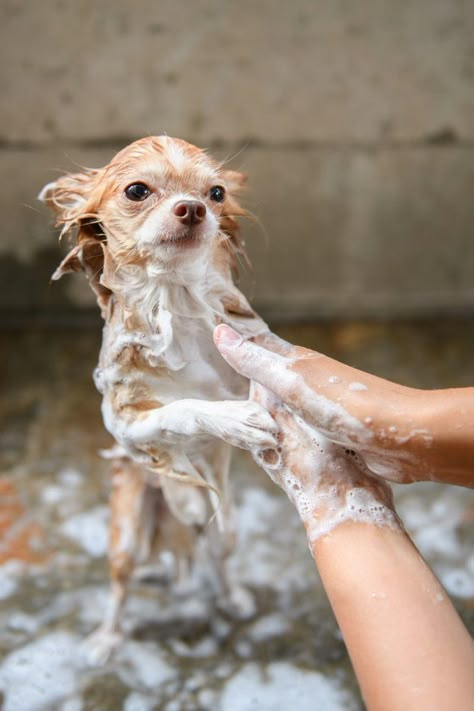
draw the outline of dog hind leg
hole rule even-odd
[[[114,462],[111,467],[112,487],[110,504],[111,516],[109,535],[109,562],[111,582],[111,595],[108,609],[101,625],[86,641],[86,656],[91,664],[104,664],[122,640],[121,618],[126,599],[128,582],[138,562],[147,558],[154,533],[154,497],[147,495],[149,488],[146,483],[144,467],[122,458]]]

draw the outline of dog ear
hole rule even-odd
[[[64,175],[57,180],[49,183],[39,192],[38,199],[47,205],[56,214],[56,225],[62,227],[61,236],[71,231],[76,227],[80,230],[83,226],[91,224],[97,217],[96,211],[98,196],[97,186],[100,170],[86,170],[80,173]]]
[[[106,242],[102,227],[98,220],[97,208],[100,200],[98,181],[101,171],[97,170],[86,170],[81,173],[66,175],[53,182],[47,184],[38,195],[39,199],[50,207],[56,215],[56,225],[62,227],[60,236],[67,234],[75,235],[76,244],[65,257],[52,276],[52,280],[59,280],[64,274],[80,271],[84,272],[102,310],[105,310],[111,291],[101,284],[101,276],[103,271]]]
[[[238,193],[244,188],[247,181],[247,175],[233,170],[223,170],[221,174],[228,188],[231,193]]]
[[[105,243],[92,238],[85,237],[69,252],[54,272],[51,278],[52,282],[58,280],[65,274],[83,271],[85,274],[90,286],[95,293],[98,304],[101,309],[103,316],[112,291],[103,285],[101,281],[101,277],[104,269],[104,262],[106,246]]]

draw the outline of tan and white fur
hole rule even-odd
[[[236,614],[247,615],[254,609],[250,595],[229,578],[225,563],[235,541],[231,494],[228,482],[230,445],[259,449],[275,446],[275,423],[264,408],[249,399],[249,383],[229,367],[214,347],[211,334],[218,323],[228,323],[249,339],[269,331],[232,281],[232,270],[239,253],[244,255],[236,217],[246,214],[236,199],[245,177],[225,168],[199,149],[179,139],[161,136],[142,138],[119,152],[105,168],[66,175],[43,188],[39,197],[55,211],[58,225],[75,239],[73,247],[54,274],[53,280],[68,272],[84,271],[97,298],[105,323],[99,363],[93,378],[102,397],[103,422],[118,444],[109,452],[112,462],[110,549],[112,600],[108,617],[93,637],[96,659],[105,659],[120,639],[120,618],[129,580],[136,566],[147,561],[155,547],[171,550],[178,562],[194,560],[197,539],[205,537],[214,561],[220,601]]]

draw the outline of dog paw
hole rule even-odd
[[[103,625],[90,635],[82,644],[82,655],[84,660],[88,666],[102,666],[106,664],[124,639],[122,633],[116,630],[112,630],[109,626]]]
[[[260,405],[252,401],[232,401],[218,404],[223,406],[218,411],[213,413],[210,425],[210,429],[212,433],[234,446],[249,450],[274,448],[277,446],[276,435],[278,427],[269,413]]]

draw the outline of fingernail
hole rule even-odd
[[[215,339],[216,343],[226,346],[235,346],[242,341],[242,337],[234,330],[228,326],[224,324],[218,326],[215,332]]]

